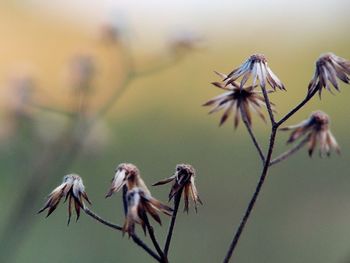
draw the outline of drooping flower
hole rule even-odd
[[[243,111],[250,126],[252,122],[252,118],[251,109],[256,113],[265,121],[265,118],[262,112],[261,107],[267,106],[264,99],[260,94],[262,93],[259,91],[255,91],[253,86],[250,86],[242,88],[237,84],[233,80],[230,84],[225,84],[218,82],[211,83],[218,88],[226,90],[226,92],[206,102],[203,106],[213,106],[213,109],[208,113],[210,114],[224,109],[224,113],[221,118],[220,122],[220,126],[226,121],[232,112],[235,112],[234,123],[235,129],[238,125],[241,117],[241,110]],[[221,73],[215,72],[224,79],[228,77]],[[271,90],[267,92],[273,92]]]
[[[173,210],[169,207],[161,203],[161,202],[154,198],[149,194],[145,193],[140,187],[135,187],[127,191],[126,198],[128,207],[124,225],[123,228],[123,234],[128,231],[129,236],[134,233],[135,223],[140,224],[142,227],[145,234],[146,234],[146,223],[148,220],[147,213],[156,221],[161,225],[161,220],[158,214],[159,210],[160,211],[167,215],[171,216]]]
[[[177,194],[181,191],[183,192],[185,206],[184,204],[184,209],[188,214],[189,206],[189,198],[191,197],[194,203],[195,209],[197,213],[197,203],[203,204],[199,197],[197,189],[195,183],[195,178],[196,174],[195,170],[191,165],[187,164],[178,164],[174,175],[168,178],[153,184],[153,186],[162,185],[173,181],[173,185],[169,194],[169,202]]]
[[[266,57],[261,54],[254,54],[248,58],[245,62],[228,74],[224,81],[225,81],[226,85],[232,83],[238,79],[238,78],[242,77],[240,83],[240,88],[242,89],[251,76],[252,80],[252,87],[254,88],[258,80],[261,87],[265,88],[267,84],[271,86],[276,91],[276,87],[282,90],[286,90],[283,84],[279,79],[272,71],[268,66]]]
[[[111,196],[114,193],[119,191],[125,185],[126,185],[128,190],[133,189],[131,188],[137,187],[141,188],[146,194],[150,195],[150,192],[146,185],[141,177],[139,169],[133,164],[129,163],[122,163],[117,166],[115,175],[112,180],[111,186],[107,194],[106,193],[106,198]]]
[[[292,143],[300,138],[304,136],[308,142],[308,148],[309,156],[313,156],[312,155],[318,143],[319,147],[320,155],[326,154],[329,156],[332,148],[339,154],[340,153],[340,149],[336,140],[331,132],[329,128],[330,119],[328,115],[321,111],[317,111],[312,113],[310,117],[302,122],[296,125],[283,128],[280,130],[293,130],[287,142],[288,143]]]
[[[337,78],[345,83],[350,84],[350,61],[347,60],[332,53],[327,53],[320,56],[316,62],[316,67],[314,75],[308,86],[308,94],[310,94],[317,90],[320,96],[323,88],[327,89],[329,92],[333,93],[330,86],[332,85],[339,92],[339,86],[337,80]]]
[[[91,203],[85,191],[85,188],[82,181],[81,177],[76,174],[69,174],[64,177],[62,184],[55,188],[50,194],[44,206],[38,213],[40,213],[47,209],[48,209],[47,217],[56,209],[62,197],[65,197],[65,202],[68,198],[68,225],[70,222],[72,211],[72,206],[74,205],[76,213],[76,220],[78,220],[80,215],[80,209],[85,207],[83,200],[84,198],[90,205]]]

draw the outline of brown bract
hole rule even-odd
[[[128,231],[129,236],[134,233],[135,223],[140,224],[142,227],[145,234],[146,234],[147,213],[151,215],[152,218],[160,224],[161,224],[161,220],[157,212],[160,211],[167,215],[171,216],[173,209],[163,204],[159,201],[143,191],[141,188],[135,187],[127,191],[126,197],[127,203],[127,207],[128,207],[124,225],[123,228],[123,234]]]
[[[107,194],[106,193],[106,198],[109,197],[115,192],[119,191],[125,185],[127,186],[128,190],[133,189],[131,188],[137,187],[141,188],[145,193],[150,194],[150,192],[141,177],[139,169],[133,164],[129,163],[123,163],[119,164],[115,171],[115,175],[112,180],[111,186]]]
[[[238,79],[238,78],[242,77],[239,85],[241,90],[250,78],[252,79],[252,87],[256,87],[255,86],[258,80],[261,87],[265,88],[267,84],[271,86],[276,91],[276,87],[282,90],[286,90],[283,84],[279,79],[272,71],[268,66],[267,60],[265,56],[261,54],[254,54],[248,58],[245,62],[228,74],[224,81],[228,85],[232,83]]]
[[[308,88],[308,94],[312,93],[316,90],[318,91],[320,96],[323,88],[327,89],[329,92],[333,93],[331,89],[331,84],[339,92],[339,86],[337,80],[337,78],[344,82],[348,84],[350,83],[350,77],[349,79],[350,71],[350,61],[340,57],[332,53],[327,53],[320,56],[316,63],[316,67],[315,71],[314,76],[310,82]]]
[[[328,115],[321,111],[317,111],[312,113],[310,117],[302,122],[296,125],[283,128],[280,130],[293,130],[287,142],[288,143],[292,143],[302,137],[307,135],[309,156],[313,156],[312,155],[317,145],[319,145],[319,149],[321,157],[326,153],[328,157],[332,148],[339,154],[340,153],[340,149],[335,138],[334,137],[329,128],[330,119]]]
[[[72,206],[74,205],[77,217],[76,220],[78,220],[80,215],[80,208],[85,206],[83,199],[84,199],[90,204],[91,204],[85,191],[85,187],[84,187],[82,179],[78,175],[74,174],[70,174],[65,176],[61,185],[60,185],[52,191],[48,197],[48,199],[44,206],[38,213],[40,213],[47,209],[48,209],[47,217],[56,209],[62,197],[65,197],[66,202],[68,198],[68,225],[71,218],[72,210]]]
[[[184,204],[184,209],[188,214],[189,206],[189,198],[191,197],[194,203],[195,209],[197,213],[197,203],[203,204],[199,197],[197,189],[195,183],[195,175],[196,177],[195,169],[191,165],[187,164],[178,164],[174,175],[168,178],[153,184],[153,186],[162,185],[173,181],[173,185],[169,194],[169,202],[177,194],[182,190],[183,191],[185,206]]]
[[[259,91],[255,91],[253,86],[244,87],[242,88],[234,82],[227,84],[219,82],[213,82],[212,84],[217,87],[221,89],[228,91],[206,102],[203,106],[213,106],[213,107],[209,114],[222,110],[224,110],[224,113],[221,118],[220,123],[220,127],[228,118],[232,112],[235,112],[234,121],[234,127],[236,128],[238,126],[241,116],[242,118],[240,109],[241,108],[245,115],[250,126],[252,122],[252,118],[251,109],[257,114],[265,121],[266,121],[261,109],[262,106],[266,106],[264,98],[261,96]],[[215,72],[224,79],[228,76],[221,73]],[[268,91],[272,93],[272,90]]]

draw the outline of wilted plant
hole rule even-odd
[[[81,178],[75,174],[65,176],[62,183],[51,192],[44,206],[39,212],[40,213],[48,209],[47,217],[56,209],[59,203],[62,198],[69,199],[68,204],[68,224],[71,216],[72,203],[74,205],[78,220],[81,209],[88,215],[99,222],[114,229],[121,231],[123,235],[126,231],[134,242],[141,247],[151,256],[159,262],[168,262],[168,252],[171,239],[176,218],[177,211],[181,197],[181,193],[185,192],[185,210],[188,210],[188,199],[190,194],[193,199],[194,203],[201,202],[198,195],[194,182],[195,170],[190,164],[181,164],[176,166],[176,171],[174,176],[165,181],[168,182],[175,180],[171,193],[170,199],[175,198],[174,210],[170,207],[162,203],[153,197],[141,177],[139,170],[134,164],[128,163],[123,163],[118,166],[109,191],[106,196],[106,198],[123,188],[123,200],[125,219],[123,227],[109,222],[103,219],[93,212],[84,204],[83,199],[91,204],[88,198]],[[155,234],[152,226],[148,218],[148,214],[157,222],[161,225],[161,220],[157,212],[161,212],[168,216],[172,216],[165,244],[164,249],[161,248]],[[135,224],[140,224],[145,235],[148,232],[156,251],[156,253],[137,236],[135,228]],[[166,183],[163,181],[154,185]]]
[[[350,61],[330,53],[320,56],[316,63],[316,68],[314,76],[309,85],[306,97],[294,108],[278,121],[275,119],[273,103],[271,103],[268,95],[272,91],[265,88],[268,84],[275,92],[277,88],[281,90],[286,90],[283,84],[267,65],[267,61],[266,57],[260,54],[256,54],[249,57],[242,65],[235,69],[226,76],[225,74],[219,74],[223,80],[220,82],[213,82],[214,86],[218,87],[227,91],[204,104],[204,106],[213,105],[216,107],[209,113],[224,109],[225,111],[220,123],[221,124],[227,119],[230,112],[235,108],[236,114],[234,123],[236,128],[238,122],[240,113],[243,120],[262,161],[263,165],[260,178],[253,195],[248,205],[227,252],[224,259],[224,263],[229,262],[236,248],[238,242],[254,207],[269,170],[269,167],[286,159],[303,147],[307,144],[310,157],[318,144],[321,155],[328,154],[333,149],[340,154],[340,149],[337,142],[329,128],[330,119],[327,114],[320,111],[313,112],[308,119],[296,125],[283,128],[279,127],[298,111],[318,92],[320,95],[323,88],[331,92],[330,85],[333,85],[335,89],[339,91],[339,86],[337,78],[349,84],[350,65]],[[267,153],[265,154],[255,136],[251,126],[251,117],[250,108],[254,108],[258,115],[263,118],[260,108],[262,105],[266,106],[270,118],[271,130],[269,143]],[[292,132],[287,143],[292,143],[302,138],[302,139],[297,145],[273,159],[272,156],[275,144],[276,133],[280,130],[291,130]],[[256,90],[259,85],[264,98],[259,96]]]

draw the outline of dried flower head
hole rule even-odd
[[[255,87],[257,79],[261,87],[265,88],[266,82],[276,91],[276,87],[282,90],[286,90],[283,84],[267,65],[267,60],[265,56],[261,54],[254,54],[248,58],[245,62],[235,69],[229,74],[225,80],[226,84],[227,85],[234,82],[239,78],[242,77],[240,84],[240,88],[242,89],[251,76],[252,78],[252,87]]]
[[[330,149],[334,149],[339,155],[340,149],[335,138],[334,137],[329,128],[330,119],[328,115],[321,111],[313,112],[309,118],[298,124],[293,126],[283,128],[280,130],[292,130],[292,132],[287,143],[291,143],[295,141],[303,136],[308,140],[308,146],[309,156],[312,155],[317,144],[319,145],[320,156],[326,153],[329,157],[330,153]]]
[[[72,209],[73,203],[75,208],[76,214],[76,220],[78,220],[80,215],[80,208],[85,206],[83,199],[85,199],[90,205],[91,203],[85,191],[85,188],[82,181],[81,177],[76,174],[69,174],[64,177],[62,184],[55,188],[50,194],[47,201],[42,209],[37,213],[40,213],[47,209],[48,209],[47,217],[56,209],[62,197],[65,197],[66,202],[68,198],[68,225],[71,219]]]
[[[183,191],[185,204],[184,209],[188,214],[189,206],[189,197],[191,197],[194,203],[195,209],[197,213],[197,203],[203,204],[199,197],[197,189],[195,183],[195,177],[196,173],[194,168],[188,164],[178,164],[174,175],[168,178],[153,184],[153,186],[162,185],[173,181],[173,185],[169,194],[169,201],[174,198],[175,195],[179,193],[179,191]]]
[[[339,86],[337,80],[337,78],[344,82],[348,84],[350,83],[350,77],[349,79],[350,71],[350,61],[340,57],[332,53],[327,53],[320,56],[316,62],[316,68],[313,79],[310,82],[308,88],[308,94],[312,93],[316,90],[318,90],[320,97],[323,88],[327,89],[328,91],[332,93],[330,86],[330,83],[339,92]]]
[[[148,220],[147,213],[151,215],[154,220],[161,224],[161,220],[157,212],[160,211],[167,215],[171,216],[173,209],[163,204],[159,201],[151,196],[151,195],[144,192],[142,188],[135,187],[127,191],[126,198],[128,207],[124,225],[123,228],[123,234],[128,231],[129,235],[134,234],[135,223],[140,224],[142,227],[146,235],[146,227],[145,225]]]
[[[122,163],[117,166],[115,175],[112,180],[111,186],[107,194],[106,193],[106,198],[111,196],[114,193],[119,191],[125,185],[126,185],[128,190],[133,189],[131,188],[137,187],[141,188],[146,194],[150,195],[150,192],[140,175],[140,171],[139,170],[134,164],[128,163]]]
[[[170,42],[169,46],[171,51],[176,54],[183,54],[187,52],[192,51],[198,48],[198,44],[201,40],[201,38],[196,34],[192,32],[186,31],[180,31],[182,32],[178,32],[172,36]]]
[[[255,112],[265,121],[265,118],[261,110],[261,106],[266,106],[264,98],[259,91],[254,91],[254,87],[252,86],[242,88],[237,84],[233,80],[230,84],[226,85],[219,82],[213,82],[212,84],[217,87],[228,91],[206,102],[203,106],[214,106],[213,109],[208,113],[210,114],[224,109],[224,113],[220,121],[220,126],[227,120],[231,113],[235,111],[234,124],[235,129],[238,126],[241,115],[240,107],[244,113],[249,124],[251,125],[252,120],[251,109]],[[221,73],[215,72],[223,78],[226,78],[227,76]]]

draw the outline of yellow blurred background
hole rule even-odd
[[[105,201],[104,196],[117,165],[123,161],[137,164],[148,185],[172,174],[177,163],[191,163],[198,171],[197,185],[204,204],[197,213],[179,214],[170,255],[171,262],[218,262],[222,260],[258,179],[261,167],[258,157],[242,124],[234,131],[231,120],[218,129],[220,114],[207,115],[208,109],[200,106],[206,101],[221,92],[209,84],[218,80],[213,70],[228,73],[253,53],[264,53],[272,69],[286,86],[287,92],[278,91],[270,96],[276,105],[279,118],[305,96],[308,83],[314,71],[314,62],[321,53],[330,51],[344,58],[350,59],[348,1],[194,1],[66,1],[21,0],[0,2],[0,152],[1,156],[0,199],[0,257],[9,262],[152,262],[151,258],[120,233],[114,232],[82,215],[79,221],[66,227],[66,208],[63,204],[46,220],[42,214],[36,215],[47,195],[68,172],[81,174],[95,212],[120,225],[123,221],[120,193]],[[294,124],[309,116],[311,111],[321,109],[332,117],[332,130],[342,149],[342,155],[321,159],[316,155],[310,160],[305,149],[285,162],[271,169],[268,179],[237,249],[234,262],[350,262],[350,198],[348,116],[349,87],[342,83],[341,92],[334,96],[324,91],[322,100],[316,97],[287,123]],[[86,96],[84,117],[89,120],[117,94],[119,98],[98,121],[79,147],[73,143],[84,133],[84,129],[75,129],[76,119],[70,116],[81,106],[80,93],[74,85],[77,72],[72,69],[74,58],[91,57],[94,74]],[[262,145],[266,146],[269,128],[260,119],[254,118],[254,128]],[[130,81],[120,93],[130,58],[132,54],[134,68],[141,74]],[[174,45],[180,36],[195,43],[193,48],[180,50]],[[168,187],[151,188],[154,196],[166,202]],[[275,154],[286,150],[287,135],[280,133]],[[168,218],[162,217],[163,227],[154,225],[160,240],[165,238]]]

